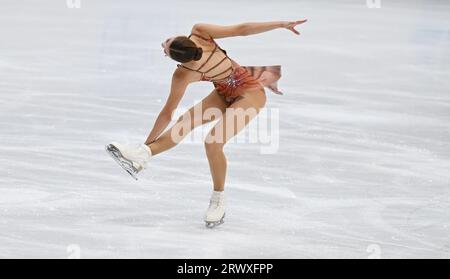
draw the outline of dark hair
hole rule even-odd
[[[197,61],[201,59],[203,53],[203,49],[201,47],[197,47],[195,43],[186,36],[179,36],[174,39],[170,45],[169,50],[169,54],[171,58],[179,62],[184,63],[192,61],[192,60]]]

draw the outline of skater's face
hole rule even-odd
[[[169,49],[170,45],[176,37],[171,37],[164,41],[161,45],[164,51],[165,55],[165,56],[169,56],[170,51]]]

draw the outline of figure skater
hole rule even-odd
[[[223,149],[225,144],[238,133],[256,116],[266,103],[265,86],[278,95],[283,93],[277,89],[277,82],[281,76],[281,66],[241,66],[229,57],[225,50],[219,47],[214,39],[238,36],[247,36],[280,28],[288,29],[297,35],[301,34],[294,28],[307,20],[298,21],[252,22],[226,26],[201,23],[194,25],[189,36],[177,36],[169,38],[161,44],[165,55],[180,63],[175,70],[172,76],[170,93],[164,106],[159,114],[149,135],[144,143],[136,145],[126,145],[115,142],[108,144],[106,148],[110,155],[131,175],[136,179],[136,175],[146,167],[150,158],[174,147],[195,128],[211,121],[218,120],[205,139],[205,148],[213,183],[213,192],[204,219],[207,227],[213,227],[223,222],[225,215],[225,201],[224,190],[227,166],[227,162]],[[212,82],[214,88],[211,93],[181,116],[171,128],[164,132],[172,119],[172,115],[180,102],[188,85],[199,81],[205,81]]]

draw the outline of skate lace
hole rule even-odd
[[[224,201],[219,199],[217,200],[211,199],[209,205],[210,208],[218,208],[220,206],[224,205]]]

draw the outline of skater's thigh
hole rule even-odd
[[[215,89],[201,101],[192,107],[184,114],[178,119],[178,122],[184,122],[186,121],[191,122],[192,128],[199,126],[220,118],[226,110],[227,104],[219,95]]]
[[[222,117],[211,130],[206,139],[206,143],[223,145],[242,130],[255,117],[256,117],[265,104],[266,100],[265,92],[262,89],[257,91],[252,91],[242,95],[235,100],[226,110]]]

